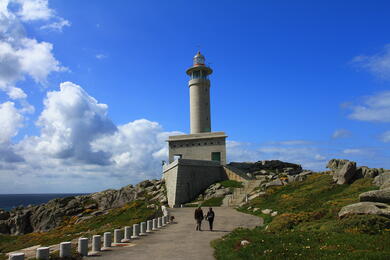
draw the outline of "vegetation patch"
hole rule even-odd
[[[223,202],[224,197],[215,197],[208,199],[201,203],[201,206],[206,207],[213,207],[213,206],[215,207],[223,205],[222,204],[222,200]]]
[[[23,235],[12,236],[10,235],[0,235],[0,260],[7,259],[4,254],[5,253],[25,248],[36,245],[47,246],[74,239],[80,237],[88,237],[91,239],[93,235],[103,235],[104,232],[112,231],[116,228],[122,228],[125,226],[130,226],[137,223],[155,218],[159,214],[158,210],[147,208],[147,203],[144,201],[133,201],[120,208],[112,209],[106,214],[94,217],[77,224],[74,223],[78,220],[77,216],[69,217],[65,220],[65,224],[62,226],[47,232],[36,232]]]
[[[240,182],[233,180],[226,180],[219,183],[221,184],[221,185],[226,188],[242,188],[243,186],[242,182]]]
[[[386,245],[390,244],[390,220],[381,216],[369,215],[358,215],[339,219],[337,215],[341,208],[346,205],[358,202],[358,195],[366,191],[377,189],[372,183],[372,178],[359,179],[350,185],[338,185],[334,184],[330,175],[326,174],[313,174],[304,181],[267,189],[265,196],[259,197],[253,200],[239,209],[240,211],[263,217],[265,225],[252,230],[246,229],[238,229],[221,239],[211,242],[216,249],[215,253],[216,259],[312,259],[316,258],[329,259],[390,259],[390,248]],[[261,213],[262,209],[271,209],[279,213],[274,217]],[[249,241],[248,245],[240,245],[243,240]]]

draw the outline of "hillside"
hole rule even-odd
[[[378,188],[372,184],[373,178],[361,178],[356,180],[351,184],[337,185],[331,175],[324,173],[314,173],[302,182],[296,182],[283,186],[276,186],[266,189],[265,193],[239,208],[240,211],[259,216],[264,218],[266,224],[253,230],[243,229],[238,229],[221,239],[212,243],[216,250],[215,255],[217,259],[314,259],[318,258],[335,259],[345,258],[352,259],[390,259],[390,249],[388,245],[390,241],[390,222],[388,218],[376,215],[352,215],[339,219],[338,214],[342,207],[359,201],[359,194]]]

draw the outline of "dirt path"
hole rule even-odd
[[[204,220],[201,228],[206,231],[195,231],[195,226],[193,216],[195,208],[183,208],[171,209],[169,213],[176,217],[176,223],[168,225],[162,229],[132,242],[136,244],[129,247],[113,247],[111,251],[102,252],[100,256],[94,257],[88,257],[88,259],[110,259],[115,260],[126,259],[149,260],[173,260],[180,259],[191,260],[200,259],[204,260],[213,259],[213,249],[210,245],[210,241],[219,238],[238,227],[245,227],[252,228],[263,224],[263,219],[254,216],[241,213],[231,208],[218,207],[214,209],[216,216],[214,226],[215,231],[211,232],[208,229],[208,224]]]

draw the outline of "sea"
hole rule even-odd
[[[36,205],[42,204],[47,202],[50,200],[57,198],[62,198],[71,196],[84,195],[89,194],[87,193],[48,193],[46,194],[0,194],[0,209],[3,209],[8,211],[14,208],[19,206]]]

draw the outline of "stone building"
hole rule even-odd
[[[168,202],[170,206],[176,206],[191,200],[211,184],[225,178],[222,166],[226,164],[226,134],[223,132],[211,132],[210,97],[210,82],[209,75],[213,72],[211,68],[205,65],[205,58],[199,51],[193,59],[193,65],[186,72],[190,79],[188,83],[190,95],[190,134],[184,135],[170,136],[167,141],[169,146],[169,164],[163,166],[163,172],[166,181],[168,197]]]

